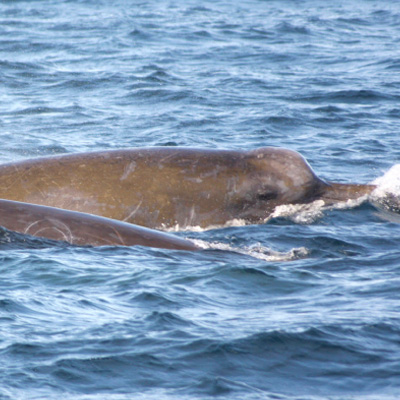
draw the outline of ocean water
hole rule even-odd
[[[398,1],[346,1],[184,0],[134,1],[120,0],[0,1],[0,6],[0,163],[46,155],[128,147],[166,146],[247,149],[270,145],[287,147],[304,154],[318,175],[330,181],[360,183],[377,182],[379,189],[371,200],[325,208],[318,204],[297,208],[283,207],[265,224],[175,233],[202,243],[206,250],[197,253],[133,247],[82,248],[0,232],[0,399],[249,399],[299,400],[398,399],[400,395],[400,210],[385,203],[386,194],[400,195],[400,5]]]

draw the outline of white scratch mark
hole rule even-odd
[[[132,172],[136,169],[136,165],[137,165],[135,161],[132,161],[126,166],[122,175],[120,179],[121,180],[125,180],[131,173]]]
[[[123,239],[120,234],[115,227],[112,227],[112,229],[118,238],[121,244],[121,245],[126,246],[126,244],[124,240]]]
[[[48,221],[54,226],[51,225],[43,227],[37,226],[37,225],[46,220],[38,220],[32,223],[25,229],[24,234],[29,234],[35,236],[40,236],[39,233],[50,229],[60,233],[66,242],[73,243],[74,237],[69,227],[64,223],[60,221],[52,219]],[[38,229],[35,230],[36,225]]]
[[[123,220],[124,222],[128,220],[135,215],[137,211],[138,211],[142,204],[143,200],[141,200],[137,207],[125,218]]]

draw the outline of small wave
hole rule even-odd
[[[310,34],[310,30],[304,25],[295,25],[288,22],[281,22],[276,26],[276,30],[281,33],[295,34],[306,35]]]
[[[146,31],[136,28],[129,33],[130,36],[135,38],[136,39],[148,39],[152,37],[148,30]]]
[[[1,300],[0,298],[0,309],[2,313],[6,313],[12,315],[18,313],[19,315],[26,314],[31,314],[35,313],[35,311],[22,304],[6,298],[2,298]]]
[[[24,72],[28,70],[32,75],[32,71],[42,71],[45,69],[44,68],[40,63],[36,62],[22,62],[14,61],[1,60],[0,65],[2,72],[9,70],[13,72],[20,71]],[[4,41],[0,41],[0,45],[2,46]]]
[[[199,380],[189,386],[186,390],[192,391],[197,394],[199,391],[209,396],[217,396],[228,395],[232,396],[237,392],[245,391],[247,393],[241,395],[246,397],[245,398],[249,399],[249,392],[256,394],[258,396],[262,395],[262,398],[267,400],[272,399],[278,400],[284,398],[280,396],[267,397],[267,393],[264,391],[246,383],[238,380],[229,379],[219,376],[214,376],[209,374],[203,377]]]
[[[146,100],[168,101],[177,101],[187,99],[196,99],[197,97],[191,91],[187,90],[168,89],[150,88],[143,88],[134,90],[125,97],[130,98],[134,98]]]
[[[306,95],[301,95],[296,98],[297,101],[315,103],[328,102],[332,103],[355,104],[367,104],[374,103],[382,101],[397,101],[399,96],[392,95],[381,91],[369,90],[361,89],[363,90],[343,90],[327,92],[315,92],[314,94]]]
[[[205,6],[200,6],[200,5],[198,6],[193,6],[188,8],[184,11],[184,15],[187,16],[188,16],[205,13],[213,13],[213,11],[212,9]]]
[[[337,19],[337,21],[342,23],[347,24],[350,26],[356,25],[361,26],[369,26],[369,22],[365,19],[357,17],[341,17]]]
[[[130,300],[131,303],[136,305],[141,304],[144,306],[163,306],[167,305],[171,307],[175,306],[176,302],[169,299],[167,297],[164,293],[160,293],[156,291],[145,290],[138,294],[135,294]]]
[[[158,330],[161,329],[165,329],[169,327],[174,329],[179,326],[186,327],[191,325],[191,322],[189,320],[185,319],[174,313],[166,311],[167,312],[153,311],[146,319],[147,323],[148,322]]]

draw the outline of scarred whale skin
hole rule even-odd
[[[194,226],[205,227],[223,225],[231,220],[241,219],[249,223],[263,223],[278,205],[306,203],[319,199],[329,203],[359,197],[372,191],[375,186],[332,183],[319,179],[301,155],[294,151],[282,148],[266,147],[248,151],[199,149],[172,147],[154,147],[72,154],[21,161],[0,166],[0,198],[95,214],[152,228],[184,228]]]
[[[73,211],[63,210],[51,207],[29,204],[7,200],[0,200],[0,225],[9,230],[38,237],[61,241],[76,245],[105,246],[132,246],[136,245],[179,250],[200,250],[197,246],[188,240],[183,239],[170,234],[106,218]]]

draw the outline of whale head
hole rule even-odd
[[[236,193],[232,196],[231,200],[238,217],[242,218],[250,222],[257,222],[264,219],[273,211],[276,206],[287,204],[307,203],[319,198],[328,185],[322,180],[317,177],[305,159],[297,152],[283,148],[263,147],[246,153],[246,167],[242,178],[236,188]]]

